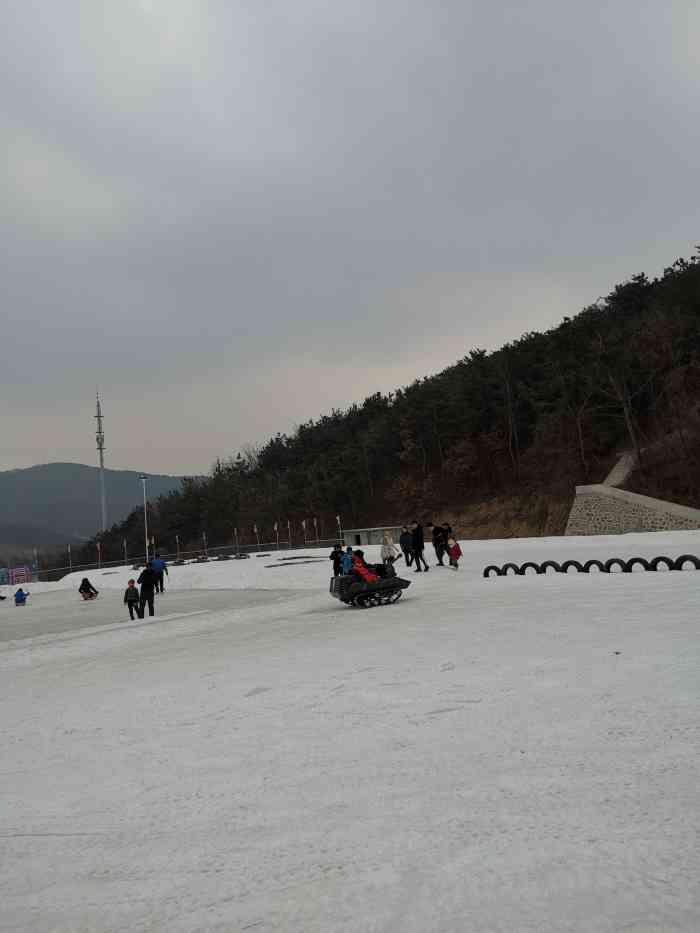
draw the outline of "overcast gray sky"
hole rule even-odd
[[[95,461],[92,417],[96,386],[104,396],[109,465],[175,473],[207,471],[213,460],[329,410],[439,370],[478,346],[493,348],[524,332],[553,325],[639,270],[655,275],[679,255],[690,255],[698,238],[697,167],[700,163],[698,34],[700,7],[689,0],[507,0],[104,0],[0,0],[0,133],[5,164],[0,180],[1,344],[0,470],[54,460]]]

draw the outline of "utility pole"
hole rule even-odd
[[[97,421],[96,441],[99,461],[100,477],[101,517],[101,523],[100,530],[104,533],[107,529],[107,519],[104,469],[104,443],[103,418],[100,399],[98,391],[96,401],[96,413],[95,417]]]
[[[146,564],[148,564],[149,558],[149,542],[148,533],[147,510],[147,501],[146,484],[148,477],[146,474],[139,474],[138,479],[143,483],[143,496],[144,518],[145,551],[145,558]]]

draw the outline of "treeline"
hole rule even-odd
[[[200,548],[204,532],[212,545],[231,543],[234,527],[245,542],[254,543],[253,526],[257,524],[262,540],[273,540],[273,524],[278,521],[284,541],[288,519],[299,542],[301,521],[317,518],[329,537],[339,513],[346,527],[466,511],[469,507],[509,495],[541,497],[572,495],[575,483],[600,482],[622,448],[637,451],[644,475],[645,450],[660,436],[676,438],[677,477],[665,479],[688,504],[700,503],[700,408],[700,264],[697,258],[677,261],[655,280],[638,275],[574,317],[543,333],[532,332],[490,354],[477,348],[445,371],[387,395],[375,394],[343,411],[335,411],[300,426],[292,435],[278,434],[259,448],[216,463],[208,479],[185,481],[181,490],[160,498],[150,506],[149,524],[157,542],[170,551],[178,534],[182,548]],[[142,550],[143,516],[138,510],[101,538],[103,559],[118,558],[125,538],[131,554]],[[96,541],[85,547],[85,559],[94,559]]]

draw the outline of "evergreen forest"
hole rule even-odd
[[[287,434],[278,434],[260,446],[217,461],[208,477],[184,480],[181,488],[149,504],[149,528],[162,550],[173,552],[177,535],[182,549],[201,548],[204,534],[210,546],[231,544],[235,528],[241,544],[255,544],[254,526],[262,541],[274,541],[274,522],[286,541],[288,520],[296,543],[302,543],[301,521],[311,528],[315,517],[321,538],[334,537],[336,514],[347,528],[431,519],[450,520],[463,537],[562,534],[576,484],[601,482],[622,451],[633,450],[640,465],[627,488],[700,508],[700,260],[679,260],[652,281],[642,273],[615,287],[609,295],[545,332],[530,332],[492,353],[476,348],[445,370],[387,395],[376,394],[343,410],[333,410]],[[125,539],[132,555],[143,551],[143,513],[138,510],[101,537],[102,560],[119,559]],[[97,538],[84,547],[83,560],[94,560]]]

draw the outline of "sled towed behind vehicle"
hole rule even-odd
[[[359,579],[357,575],[349,574],[331,578],[330,585],[330,594],[335,598],[346,604],[361,608],[367,608],[394,603],[401,597],[403,590],[410,586],[410,581],[398,577],[391,565],[370,565],[370,569],[380,577],[376,583],[367,583]]]

